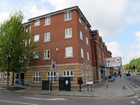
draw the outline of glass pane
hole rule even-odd
[[[63,75],[65,76],[66,74],[64,70],[63,74],[64,73]]]
[[[53,81],[53,77],[51,77],[51,81]]]
[[[69,37],[72,37],[72,29],[70,27],[69,32]]]
[[[38,72],[36,72],[36,76],[38,76]]]
[[[36,77],[36,82],[38,82],[38,77]]]
[[[50,33],[48,33],[47,38],[48,41],[50,41]]]
[[[72,83],[73,81],[73,77],[70,77],[71,81]]]
[[[56,76],[56,72],[54,72],[54,76]]]
[[[69,19],[71,19],[71,12],[69,12]]]
[[[35,77],[33,77],[33,81],[35,82]]]
[[[56,77],[54,77],[54,82],[56,82]]]
[[[50,72],[46,73],[49,75],[47,76],[50,76]]]
[[[41,76],[41,72],[39,72],[39,76]]]
[[[39,77],[39,83],[41,81],[41,77]]]
[[[50,77],[47,77],[47,80],[50,80]]]
[[[65,37],[68,37],[68,29],[65,29]]]
[[[71,77],[73,75],[73,71],[71,71]]]
[[[65,20],[67,20],[67,13],[65,13]]]
[[[69,71],[67,71],[67,76],[69,76]]]
[[[50,51],[48,51],[48,54],[47,58],[50,58]]]
[[[51,76],[53,76],[53,72],[51,72]]]
[[[50,16],[48,19],[48,24],[50,24]]]

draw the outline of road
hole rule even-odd
[[[133,81],[138,87],[140,83],[140,76],[135,77],[135,76],[129,76],[125,77],[125,80],[130,87],[135,91],[135,95],[130,97],[120,98],[110,99],[106,99],[91,97],[76,97],[64,96],[66,97],[60,96],[53,96],[45,95],[33,94],[25,93],[13,92],[9,92],[1,90],[0,91],[0,105],[140,105],[140,90],[138,90],[138,88],[133,85]],[[131,83],[130,81],[131,79]]]

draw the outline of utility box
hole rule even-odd
[[[49,90],[49,87],[51,91],[52,89],[52,82],[49,80],[42,80],[42,90]],[[51,82],[51,83],[50,84],[50,82]]]
[[[71,81],[70,77],[59,77],[59,91],[71,91]]]
[[[80,78],[78,78],[78,84],[83,84],[83,80],[80,76]]]

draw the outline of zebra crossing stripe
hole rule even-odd
[[[135,102],[133,101],[131,101],[130,100],[131,104],[135,104]]]

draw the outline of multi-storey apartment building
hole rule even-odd
[[[28,71],[23,73],[10,73],[10,79],[13,80],[17,80],[22,79],[29,80],[33,81],[31,83],[32,86],[42,86],[42,80],[48,80],[51,78],[53,87],[58,87],[59,85],[59,77],[70,77],[71,79],[71,87],[80,87],[77,83],[77,79],[80,77],[84,78],[83,79],[83,83],[82,87],[86,85],[86,81],[89,81],[98,80],[101,75],[100,75],[102,67],[100,66],[104,66],[105,58],[110,56],[111,58],[111,52],[108,52],[107,48],[103,42],[101,36],[100,38],[97,30],[93,31],[90,30],[91,25],[90,24],[79,8],[79,7],[75,6],[73,7],[54,12],[43,15],[29,19],[29,22],[25,23],[24,24],[28,31],[29,31],[34,34],[32,38],[27,42],[30,43],[30,41],[34,41],[34,43],[39,43],[39,47],[40,53],[36,54],[36,56],[34,56],[34,60],[30,61],[33,65],[32,66],[28,65],[27,64]],[[55,71],[51,71],[51,63],[53,59],[56,63],[55,67]],[[5,76],[3,72],[3,74],[0,78],[2,81]]]

